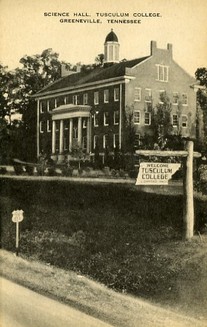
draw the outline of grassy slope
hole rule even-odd
[[[181,242],[182,210],[182,198],[149,194],[138,192],[133,186],[99,185],[76,183],[13,181],[2,180],[3,187],[1,192],[3,228],[2,235],[2,244],[5,249],[14,250],[14,226],[11,222],[11,212],[19,207],[25,211],[25,219],[21,226],[21,251],[24,255],[39,259],[56,266],[90,276],[95,279],[114,289],[146,298],[166,305],[173,306],[196,317],[206,317],[207,303],[205,295],[207,290],[207,267],[206,263],[207,255],[207,241],[203,235],[203,243],[197,236],[190,242]],[[207,208],[206,202],[198,201],[196,205],[197,216],[201,219],[197,224],[197,227],[205,217]]]

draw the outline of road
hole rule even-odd
[[[112,326],[81,312],[59,302],[46,297],[32,291],[24,287],[18,285],[3,278],[0,278],[0,327],[112,327]]]

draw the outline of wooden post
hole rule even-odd
[[[184,196],[184,200],[183,219],[183,237],[186,241],[187,240],[193,237],[194,227],[194,208],[193,187],[193,141],[188,140],[186,144],[186,149],[188,153],[187,157],[185,161],[184,174],[183,186]]]

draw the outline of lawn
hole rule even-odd
[[[11,220],[11,212],[15,209],[23,209],[25,218],[21,225],[21,239],[20,250],[22,254],[61,268],[79,273],[101,282],[113,289],[149,299],[161,303],[180,306],[184,311],[194,313],[195,316],[202,315],[206,310],[206,299],[203,294],[206,289],[207,272],[206,263],[207,244],[205,235],[197,236],[190,242],[182,242],[182,197],[157,194],[150,194],[138,191],[134,185],[99,184],[67,181],[48,181],[10,180],[1,178],[2,225],[2,247],[11,251],[15,251],[15,227]],[[198,198],[195,202],[196,216],[196,231],[202,232],[207,214],[207,202]]]

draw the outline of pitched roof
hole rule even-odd
[[[98,67],[93,70],[89,72],[85,72],[75,73],[64,77],[47,86],[38,92],[37,92],[36,96],[49,92],[54,91],[56,91],[63,88],[75,87],[80,86],[84,84],[90,83],[107,79],[127,75],[126,68],[131,68],[140,63],[149,57],[150,56],[146,56],[146,57],[139,58],[131,60],[125,61],[115,64],[112,65],[108,67]]]

